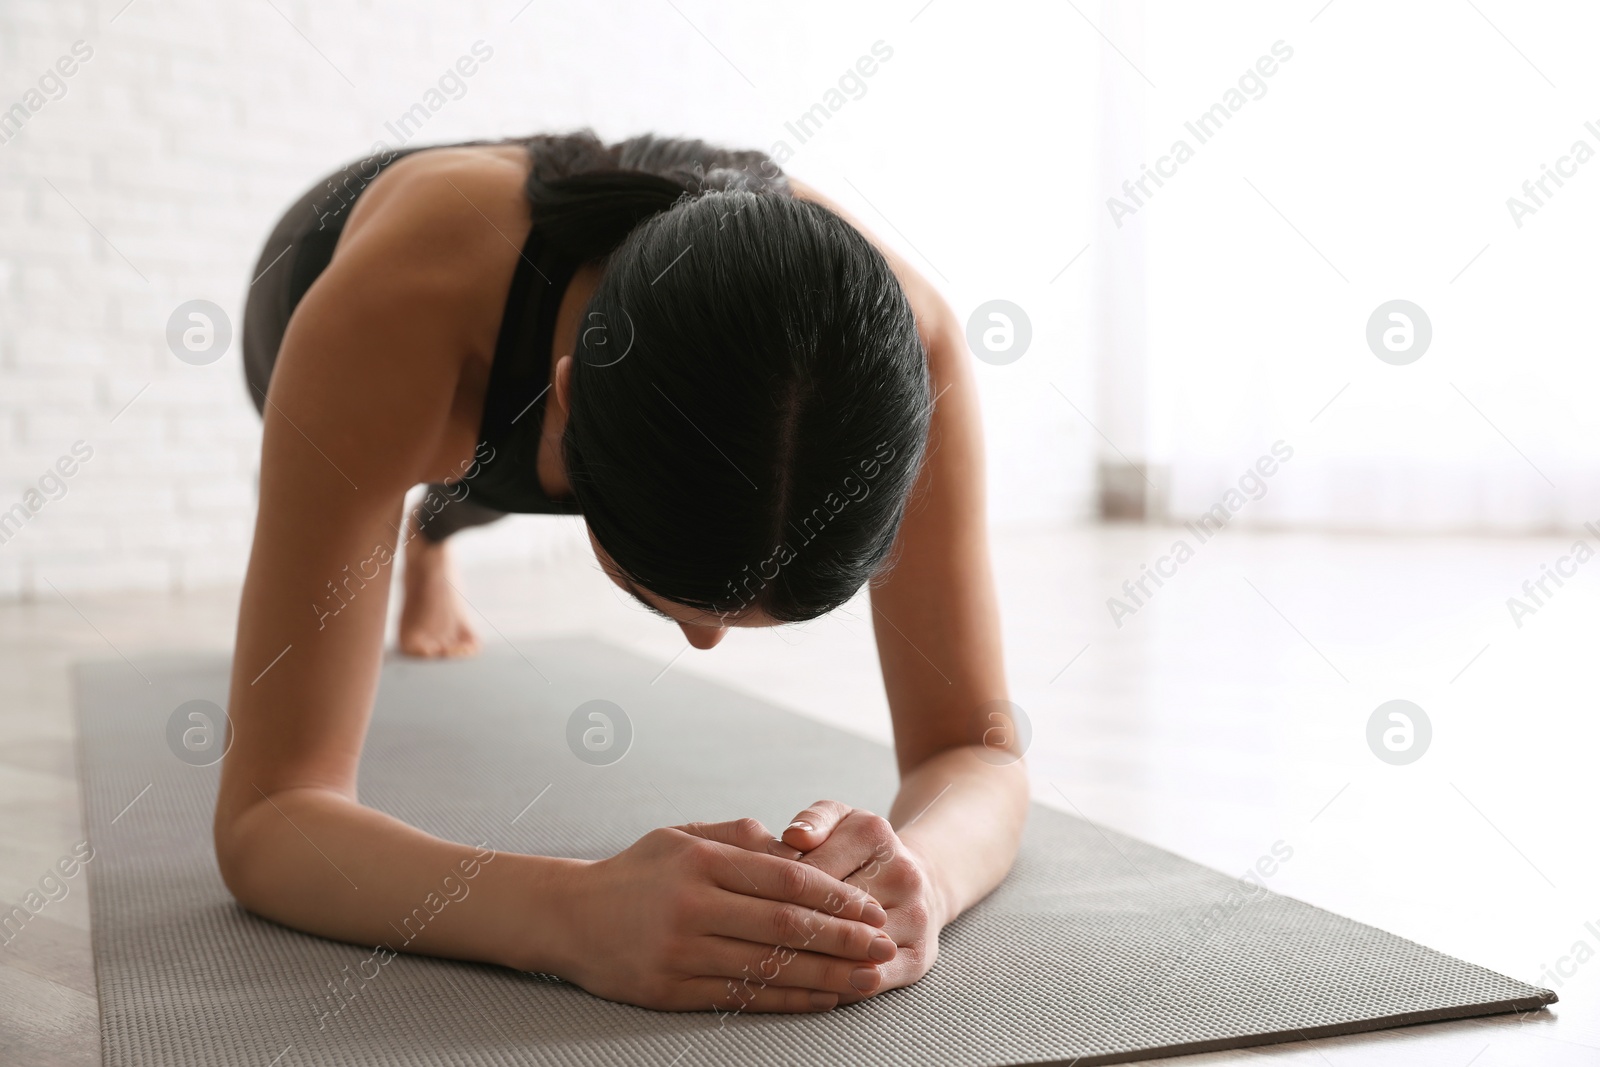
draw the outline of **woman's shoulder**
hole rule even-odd
[[[380,256],[392,266],[432,280],[478,288],[486,282],[483,272],[509,277],[531,222],[525,191],[528,168],[526,150],[516,144],[425,148],[391,162],[363,193],[352,210],[335,255]]]
[[[316,285],[325,304],[337,305],[348,316],[393,316],[399,310],[456,340],[451,346],[481,355],[491,351],[505,300],[531,221],[523,188],[528,166],[502,146],[423,149],[392,162],[375,178],[354,205],[329,266]]]
[[[510,285],[528,224],[514,165],[488,155],[441,149],[422,151],[389,164],[363,192],[351,212],[331,260],[295,308],[273,376],[274,400],[304,426],[328,396],[364,396],[367,401],[343,413],[340,433],[368,442],[391,441],[382,451],[389,459],[366,457],[374,483],[390,476],[407,486],[454,467],[461,456],[471,454],[481,416],[482,390]],[[424,438],[421,451],[405,451],[390,438]]]

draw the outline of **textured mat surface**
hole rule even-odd
[[[289,1067],[302,1064],[447,1064],[900,1065],[1097,1064],[1367,1030],[1406,1023],[1537,1008],[1555,995],[1209,869],[1110,830],[1035,806],[1020,861],[999,891],[944,932],[940,964],[920,984],[818,1017],[656,1013],[601,1001],[574,987],[505,970],[409,956],[374,964],[372,950],[302,935],[241,912],[216,873],[208,830],[218,768],[190,766],[169,747],[169,719],[188,700],[226,701],[226,662],[214,657],[140,660],[147,683],[121,660],[77,668],[82,770],[94,858],[88,865],[105,1064]],[[542,642],[466,664],[388,664],[360,778],[362,800],[444,837],[506,849],[601,858],[659,825],[753,815],[776,827],[820,795],[885,811],[895,783],[891,756],[882,748],[694,677],[680,666],[651,685],[660,665],[590,641]],[[569,714],[589,699],[614,700],[632,720],[632,747],[618,763],[596,767],[577,758],[567,744]]]

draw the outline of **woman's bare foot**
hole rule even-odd
[[[468,621],[465,606],[453,585],[456,575],[445,543],[432,543],[416,535],[407,543],[404,561],[404,597],[399,625],[399,647],[405,655],[424,658],[457,658],[475,656],[480,649],[478,637]]]

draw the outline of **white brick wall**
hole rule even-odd
[[[833,5],[748,11],[706,3],[533,4],[490,2],[317,5],[306,0],[213,4],[195,0],[8,0],[0,10],[0,110],[19,102],[79,40],[94,52],[0,149],[0,512],[14,504],[78,440],[93,447],[93,458],[0,549],[0,598],[54,595],[48,589],[183,588],[240,578],[252,529],[259,423],[240,378],[237,319],[260,244],[280,212],[318,175],[364,152],[455,60],[482,39],[495,54],[413,139],[425,143],[592,125],[607,138],[653,129],[769,148],[876,39],[889,40],[897,56],[788,166],[833,193],[890,241],[909,241],[948,273],[948,292],[960,311],[1000,295],[1033,310],[1037,356],[1009,368],[985,368],[1000,514],[1029,517],[1081,511],[1087,498],[1087,433],[1041,384],[1047,376],[1082,396],[1081,339],[1067,321],[1076,282],[1046,283],[1082,241],[1087,167],[1067,142],[1088,130],[1091,107],[1067,107],[1065,94],[1088,94],[1094,74],[1060,75],[1063,46],[1093,60],[1097,45],[1044,39],[1015,12],[977,15],[954,5]],[[220,361],[202,368],[181,363],[165,349],[164,324],[176,305],[198,297],[216,302],[234,319],[234,345]],[[1019,176],[1006,154],[1025,152],[1028,172],[1051,175],[1044,212],[1024,226],[994,229],[973,192],[974,166],[1009,184]],[[463,537],[467,556],[519,559],[583,543],[577,523],[526,516]],[[962,45],[975,33],[999,34],[1011,50]],[[1050,106],[1029,117],[1014,106],[1029,92]],[[1024,144],[1022,136],[1046,118],[1057,125]]]

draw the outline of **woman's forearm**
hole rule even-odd
[[[250,911],[301,930],[362,945],[499,964],[519,969],[563,973],[571,960],[565,937],[570,885],[585,861],[523,855],[444,841],[329,790],[298,788],[261,796],[259,802],[217,828],[218,859],[230,891]]]
[[[1020,761],[996,766],[992,749],[973,746],[947,749],[927,759],[905,776],[889,816],[899,838],[920,858],[932,880],[936,926],[943,926],[987,895],[999,883],[1014,861],[1028,808],[1029,794],[1025,765]]]

